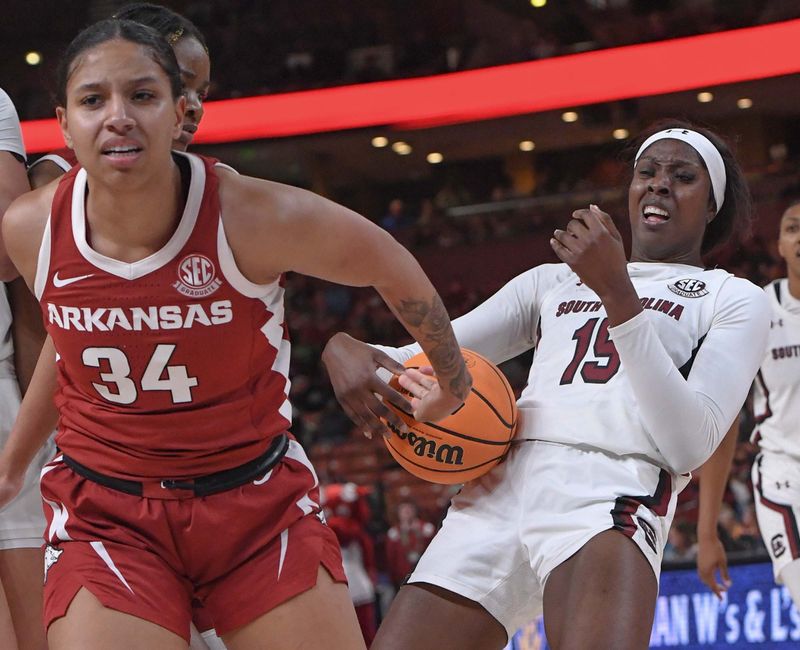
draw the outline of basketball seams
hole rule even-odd
[[[501,423],[507,428],[511,431],[514,426],[513,422],[511,423],[506,422],[494,406],[481,392],[474,388],[472,388],[471,391],[482,400],[486,407],[488,407]]]
[[[509,409],[512,414],[516,414],[516,401],[513,390],[512,390],[507,378],[505,376],[495,365],[490,363],[488,367],[495,373],[507,389],[507,396],[509,400]],[[510,426],[513,430],[516,425],[516,418],[514,418]]]

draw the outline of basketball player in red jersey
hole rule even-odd
[[[170,152],[182,129],[184,104],[175,54],[155,31],[128,21],[110,20],[88,27],[69,47],[63,61],[57,114],[66,140],[83,168],[19,199],[6,215],[4,233],[12,259],[40,300],[49,335],[10,439],[0,459],[0,504],[13,494],[23,469],[56,420],[50,397],[56,392],[59,456],[43,470],[42,492],[49,509],[46,557],[45,610],[49,644],[55,649],[116,647],[121,637],[129,648],[187,648],[191,598],[202,600],[229,649],[297,647],[363,648],[333,533],[320,521],[317,479],[300,446],[284,432],[289,425],[288,359],[280,278],[288,269],[347,284],[374,286],[432,359],[440,381],[420,405],[417,417],[437,420],[459,407],[471,385],[440,299],[413,258],[386,233],[348,210],[303,190],[237,175],[197,156]]]
[[[184,152],[191,142],[203,116],[203,104],[207,97],[210,84],[210,58],[205,40],[199,29],[189,19],[162,6],[150,3],[136,3],[124,6],[114,16],[151,27],[160,33],[172,47],[180,68],[186,105],[183,128],[179,137],[173,141],[173,149]],[[28,382],[45,335],[38,303],[21,280],[10,287],[10,292],[15,301],[15,329],[30,342],[23,350],[37,350],[36,357],[25,353],[17,361]],[[66,173],[78,163],[72,148],[63,147],[37,159],[29,168],[28,172],[31,188],[37,189]],[[192,650],[200,650],[224,648],[203,616],[203,609],[195,611],[197,619],[192,627]],[[32,576],[41,592],[40,581],[37,576]]]

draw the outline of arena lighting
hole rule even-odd
[[[713,93],[706,91],[697,94],[697,101],[701,103],[708,103],[713,101],[714,97]]]
[[[524,152],[529,152],[535,150],[535,142],[531,140],[524,140],[519,143],[519,149]]]
[[[562,114],[562,120],[567,123],[572,123],[576,122],[579,118],[578,112],[573,111],[567,111]]]
[[[30,51],[25,54],[25,60],[28,65],[33,66],[39,65],[42,61],[42,57],[40,53],[36,51]]]
[[[749,98],[741,98],[737,100],[737,107],[744,110],[751,108],[754,102]]]
[[[387,125],[400,129],[422,128],[560,109],[636,97],[669,93],[800,72],[800,57],[796,55],[796,45],[800,40],[800,19],[762,26],[565,56],[536,61],[434,76],[206,103],[204,120],[195,142],[212,143],[279,137]],[[28,152],[45,152],[64,145],[55,120],[25,121],[22,128]]]
[[[377,136],[372,138],[371,143],[373,147],[378,148],[385,148],[389,143],[389,139],[384,136]]]
[[[629,137],[629,133],[628,129],[624,128],[618,128],[613,130],[612,135],[613,138],[619,140],[623,140]]]
[[[437,152],[432,152],[427,155],[426,160],[431,164],[439,164],[443,162],[444,158],[442,154]]]

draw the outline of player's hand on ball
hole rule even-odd
[[[405,372],[405,367],[384,353],[346,334],[339,332],[331,338],[323,351],[322,361],[326,368],[337,399],[350,419],[370,438],[375,434],[390,436],[391,432],[380,418],[385,418],[392,426],[402,431],[407,431],[407,427],[398,414],[385,406],[381,400],[387,400],[403,411],[411,413],[413,407],[406,398],[376,375],[377,368],[384,368],[394,374],[398,375]]]
[[[568,264],[586,285],[597,293],[601,298],[616,289],[622,283],[630,283],[622,238],[609,215],[594,205],[586,209],[576,210],[565,230],[557,229],[549,243],[560,260]]]
[[[399,375],[399,384],[412,395],[411,404],[414,419],[421,422],[436,422],[448,416],[461,406],[463,402],[448,392],[443,390],[435,376],[432,367],[424,366],[419,369],[409,368]]]

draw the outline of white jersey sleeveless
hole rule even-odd
[[[719,443],[741,407],[764,350],[768,321],[765,295],[757,286],[723,271],[676,264],[630,263],[627,270],[645,311],[621,325],[609,329],[603,304],[566,264],[540,265],[516,277],[485,303],[453,323],[459,345],[479,352],[497,364],[536,347],[528,382],[518,402],[521,417],[517,437],[559,443],[622,456],[637,455],[679,474],[700,466]],[[381,348],[402,362],[420,349],[414,345],[398,350]]]
[[[774,281],[764,288],[772,308],[772,319],[766,353],[754,383],[753,410],[756,421],[753,433],[753,441],[758,442],[761,448],[767,451],[787,454],[800,462],[800,302],[789,293],[787,278]]]

